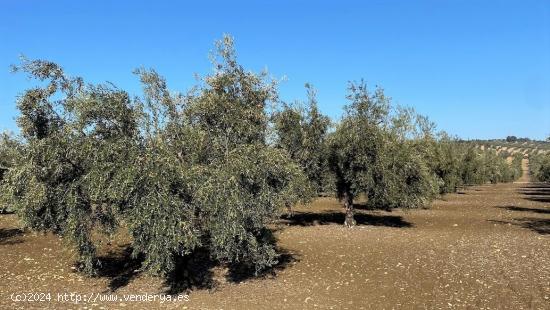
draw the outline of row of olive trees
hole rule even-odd
[[[40,85],[25,92],[18,100],[19,119],[22,141],[18,158],[4,170],[1,193],[3,203],[13,208],[27,227],[39,231],[50,231],[65,237],[74,245],[83,271],[91,274],[98,268],[96,231],[111,235],[119,229],[127,229],[133,238],[133,254],[145,256],[143,268],[155,274],[166,274],[174,269],[177,257],[188,255],[199,249],[207,249],[213,258],[222,262],[247,264],[260,270],[276,263],[277,255],[267,225],[281,213],[281,207],[309,199],[307,178],[286,152],[267,143],[271,117],[267,107],[278,103],[276,85],[263,74],[247,72],[237,63],[231,39],[227,37],[217,45],[214,73],[204,78],[194,91],[186,95],[175,94],[169,91],[163,78],[153,71],[141,69],[136,71],[144,87],[144,98],[133,100],[126,92],[109,85],[88,85],[79,78],[69,78],[57,64],[44,61],[26,61],[16,68],[41,81]]]
[[[305,106],[282,104],[278,97],[277,85],[263,73],[248,72],[237,62],[231,37],[226,37],[216,45],[213,73],[201,79],[198,85],[186,94],[170,92],[164,79],[152,70],[139,69],[135,72],[143,86],[143,96],[134,100],[127,92],[110,85],[92,85],[66,75],[58,65],[45,61],[25,61],[15,68],[40,81],[39,85],[26,91],[18,100],[20,140],[3,138],[0,149],[3,155],[0,164],[2,176],[0,196],[3,205],[13,209],[27,227],[39,231],[49,231],[63,236],[75,246],[83,272],[94,273],[97,267],[98,232],[108,236],[123,228],[132,236],[134,255],[144,256],[143,268],[151,273],[164,275],[174,270],[177,259],[199,250],[207,250],[215,261],[246,264],[259,271],[276,263],[277,255],[268,225],[296,203],[305,203],[320,192],[334,192],[343,202],[346,212],[345,226],[355,225],[353,205],[358,196],[364,195],[373,208],[410,208],[425,207],[440,193],[451,192],[464,185],[506,181],[511,177],[503,171],[510,168],[502,158],[433,132],[434,125],[409,109],[394,107],[381,88],[370,93],[364,83],[350,84],[345,116],[333,127],[328,117],[318,111],[314,88],[307,86],[309,99]]]
[[[550,182],[550,154],[538,154],[534,155],[529,155],[529,168],[531,176],[535,181],[544,182]]]
[[[345,225],[350,227],[355,225],[353,205],[356,199],[365,197],[370,208],[384,209],[425,207],[440,194],[454,192],[464,186],[488,183],[508,182],[521,177],[521,156],[515,156],[509,165],[506,157],[500,156],[494,151],[479,149],[473,144],[458,141],[443,133],[435,134],[435,125],[426,118],[417,114],[411,109],[395,106],[380,87],[371,93],[364,82],[350,84],[347,97],[349,102],[345,109],[345,114],[333,130],[329,130],[329,122],[318,114],[315,97],[310,93],[309,105],[304,109],[287,106],[275,116],[278,139],[276,145],[287,150],[300,165],[317,191],[331,188],[342,202],[346,213]],[[310,135],[311,130],[318,134]]]

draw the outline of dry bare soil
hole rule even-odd
[[[550,185],[530,183],[526,177],[513,184],[486,185],[470,188],[457,194],[446,195],[429,209],[423,210],[385,212],[366,210],[359,206],[356,218],[359,225],[353,229],[342,228],[343,217],[340,206],[334,199],[324,198],[317,200],[312,206],[299,208],[293,218],[281,220],[274,229],[283,257],[275,270],[258,278],[250,277],[246,271],[211,265],[206,257],[198,257],[182,265],[188,266],[168,282],[140,274],[138,259],[130,259],[123,240],[116,240],[102,253],[103,268],[97,278],[86,278],[73,270],[73,254],[63,248],[63,241],[51,235],[39,235],[20,230],[15,215],[0,215],[0,309],[63,309],[67,308],[140,309],[165,308],[176,309],[463,309],[550,309]],[[133,302],[129,301],[76,303],[57,301],[57,293],[72,293],[86,295],[102,293],[115,294],[121,299],[126,294],[189,294],[189,301],[171,302]],[[50,302],[17,302],[12,300],[13,293],[52,293]],[[182,280],[184,272],[191,280]]]

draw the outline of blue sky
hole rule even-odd
[[[227,32],[235,37],[239,59],[248,69],[259,70],[267,67],[273,76],[288,78],[279,88],[283,100],[305,99],[304,83],[308,82],[317,87],[320,110],[336,119],[341,115],[348,81],[364,78],[370,85],[381,85],[397,103],[414,107],[437,123],[439,128],[464,138],[501,138],[511,134],[540,139],[550,135],[550,0],[524,1],[331,1],[201,1],[193,4],[173,1],[47,1],[1,0],[0,5],[0,130],[15,130],[16,96],[33,84],[23,76],[9,73],[9,65],[18,62],[18,54],[59,62],[69,74],[82,76],[89,82],[110,81],[133,94],[140,94],[139,82],[130,72],[138,66],[153,67],[166,77],[171,89],[185,91],[194,83],[194,73],[204,74],[210,72],[208,53],[213,47],[213,42]]]

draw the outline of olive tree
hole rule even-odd
[[[439,179],[439,192],[442,194],[456,192],[464,183],[462,176],[462,169],[464,153],[464,148],[454,139],[450,137],[445,133],[441,133],[437,142],[434,146],[434,157],[430,162],[433,170]]]
[[[346,212],[345,225],[350,227],[356,224],[353,215],[353,201],[360,194],[364,194],[370,207],[382,209],[426,207],[437,195],[438,187],[436,176],[430,168],[428,161],[431,154],[425,147],[433,143],[432,132],[433,125],[410,109],[391,106],[391,99],[386,96],[381,88],[377,88],[374,93],[370,93],[363,82],[350,85],[348,98],[352,103],[346,107],[346,113],[330,137],[330,163],[336,178],[337,195],[342,201]]]
[[[141,194],[135,196],[134,207],[129,218],[129,228],[135,240],[134,251],[145,254],[145,268],[156,274],[165,274],[173,270],[175,257],[189,254],[199,247],[207,249],[213,258],[222,262],[247,264],[259,271],[276,263],[277,254],[267,225],[279,216],[284,206],[307,200],[302,190],[307,184],[307,180],[298,165],[293,162],[286,151],[274,148],[267,143],[270,116],[267,108],[277,104],[277,84],[267,79],[266,73],[256,74],[245,70],[237,61],[231,37],[226,37],[217,43],[217,54],[213,55],[214,73],[203,78],[202,83],[185,96],[173,94],[167,89],[165,80],[152,70],[137,70],[144,87],[145,95],[142,104],[145,116],[144,154],[141,159],[145,167],[139,185]]]
[[[436,177],[427,162],[427,152],[419,151],[419,146],[426,145],[416,137],[409,137],[405,134],[398,134],[395,130],[391,130],[385,134],[384,145],[382,149],[374,180],[374,184],[367,194],[368,204],[373,208],[382,208],[388,210],[394,208],[416,208],[427,207],[431,201],[435,198],[439,190]]]
[[[257,271],[274,264],[276,257],[273,244],[269,242],[269,232],[266,225],[280,215],[282,207],[306,200],[302,190],[307,184],[306,179],[299,167],[292,161],[287,152],[274,148],[267,143],[268,128],[271,117],[268,113],[268,108],[278,104],[278,96],[275,82],[267,80],[267,73],[255,74],[247,71],[237,62],[232,38],[224,37],[223,41],[218,42],[218,62],[215,62],[215,72],[204,79],[205,83],[196,96],[190,98],[184,112],[185,120],[192,137],[202,137],[189,142],[200,150],[192,164],[200,170],[203,177],[202,184],[197,190],[197,203],[201,209],[209,247],[216,259],[232,262],[241,262],[255,266]]]
[[[384,146],[384,133],[382,127],[388,120],[389,110],[389,101],[381,89],[377,89],[374,94],[370,94],[365,83],[351,83],[347,97],[351,102],[345,109],[345,115],[337,125],[335,132],[331,134],[329,139],[330,153],[330,164],[336,180],[335,184],[337,197],[342,201],[345,211],[345,217],[344,226],[351,227],[356,224],[354,217],[354,200],[360,193],[371,194],[377,180],[380,176],[381,167],[382,163],[380,159]]]
[[[385,168],[387,177],[391,182],[374,187],[382,193],[376,196],[384,198],[379,202],[372,198],[370,204],[376,207],[383,207],[387,209],[396,208],[412,208],[427,207],[432,200],[437,196],[439,189],[438,180],[430,164],[434,157],[434,145],[436,141],[434,135],[435,124],[426,117],[416,113],[413,108],[408,108],[397,106],[391,120],[389,132],[386,136],[387,146],[385,150],[386,155],[382,157],[386,163]]]
[[[3,188],[3,199],[6,204],[13,206],[20,218],[27,227],[39,231],[50,231],[65,237],[77,247],[80,265],[84,271],[92,273],[96,263],[95,257],[96,249],[91,234],[96,229],[111,233],[117,226],[118,216],[125,206],[128,190],[124,186],[128,161],[134,149],[137,126],[129,97],[125,92],[109,86],[85,85],[81,78],[71,78],[65,75],[61,67],[51,62],[36,60],[32,61],[24,60],[21,66],[16,68],[43,82],[44,87],[37,87],[27,90],[19,99],[17,103],[20,113],[18,121],[23,141],[19,158],[14,166],[8,170]]]

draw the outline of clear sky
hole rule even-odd
[[[279,87],[283,100],[305,99],[304,83],[308,82],[317,87],[320,110],[336,119],[341,115],[348,81],[364,78],[370,85],[381,85],[397,103],[414,107],[437,123],[439,128],[464,138],[500,138],[513,135],[542,139],[550,135],[550,0],[483,1],[477,0],[389,1],[199,1],[193,4],[182,1],[58,1],[0,0],[0,130],[15,130],[15,98],[32,84],[23,76],[9,73],[9,65],[18,62],[18,54],[59,62],[69,74],[82,76],[90,82],[110,81],[133,94],[140,94],[140,85],[131,70],[140,66],[153,67],[166,77],[171,89],[185,91],[194,83],[194,74],[211,72],[207,54],[213,47],[213,42],[227,32],[235,37],[239,60],[249,69],[260,70],[266,67],[276,78],[286,76],[288,80]]]

